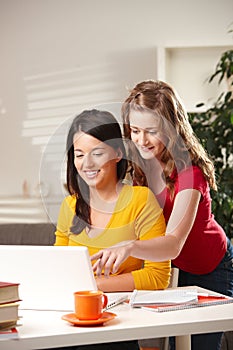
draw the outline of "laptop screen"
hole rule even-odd
[[[67,246],[26,246],[2,245],[0,248],[0,280],[6,282],[19,282],[19,294],[21,299],[20,304],[20,309],[40,309],[49,310],[74,311],[74,299],[73,292],[80,290],[96,290],[97,288],[93,272],[87,247]]]

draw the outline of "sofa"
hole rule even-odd
[[[56,228],[55,228],[54,224],[50,223],[10,223],[8,224],[0,224],[0,245],[53,245],[55,241],[55,237],[54,233]],[[229,332],[225,332],[223,337],[221,350],[233,350],[233,331]]]
[[[8,224],[0,224],[0,245],[53,245],[55,241],[55,237],[54,233],[56,228],[52,223],[10,223]]]

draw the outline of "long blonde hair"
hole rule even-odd
[[[131,140],[130,119],[129,115],[131,111],[151,112],[159,121],[159,127],[162,133],[166,136],[167,142],[160,160],[165,164],[164,175],[168,187],[173,191],[173,182],[170,177],[174,170],[180,171],[186,168],[190,164],[197,165],[202,171],[205,178],[212,189],[217,190],[215,176],[214,165],[207,153],[194,133],[189,121],[187,113],[182,103],[180,98],[174,89],[168,84],[162,81],[157,81],[149,80],[138,83],[131,91],[122,106],[122,114],[125,140]],[[132,162],[134,177],[138,184],[143,185],[147,185],[147,181],[145,175],[142,170],[143,166],[139,166]],[[131,149],[131,153],[136,151],[136,149]],[[144,162],[141,158],[141,164]],[[139,153],[137,158],[140,158]]]

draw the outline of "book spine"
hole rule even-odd
[[[9,301],[0,302],[0,307],[4,305],[6,305],[21,302],[19,301],[23,301],[21,299],[18,299]]]
[[[19,335],[17,330],[14,326],[13,328],[9,329],[10,330],[0,331],[0,340],[3,339],[15,339],[19,338]]]

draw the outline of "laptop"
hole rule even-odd
[[[19,282],[19,295],[22,300],[19,304],[20,309],[56,310],[67,311],[74,311],[74,299],[73,292],[81,290],[97,290],[97,288],[87,247],[69,246],[43,246],[9,245],[0,245],[0,280],[8,282]]]

